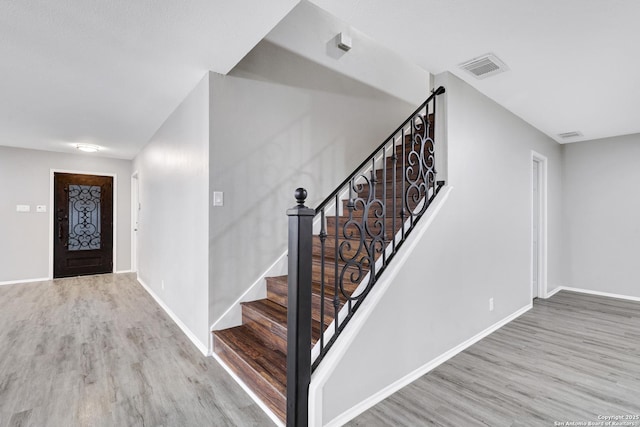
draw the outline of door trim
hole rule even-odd
[[[138,241],[136,228],[139,227],[139,217],[140,195],[140,174],[136,169],[131,176],[131,271],[137,273],[138,269]]]
[[[83,171],[64,169],[56,169],[52,168],[50,171],[50,181],[49,220],[49,265],[48,280],[53,280],[54,262],[54,244],[53,244],[55,224],[54,211],[54,177],[55,173],[65,173],[83,175],[88,175],[112,177],[113,181],[113,242],[112,246],[113,267],[112,272],[117,272],[117,232],[117,174],[113,173],[94,172],[88,171]]]
[[[533,208],[534,204],[533,197],[533,162],[537,162],[539,179],[538,186],[539,200],[540,198],[538,217],[539,221],[538,258],[538,290],[537,295],[541,298],[547,298],[547,290],[548,286],[547,281],[548,262],[547,255],[547,242],[548,238],[547,233],[547,168],[548,158],[532,150],[529,164],[530,184],[529,190],[531,193],[530,199],[531,207],[530,231],[531,245],[530,268],[530,299],[533,299],[534,294],[533,289],[534,285],[533,280],[533,243],[534,239],[533,232]]]

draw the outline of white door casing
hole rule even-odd
[[[539,225],[540,217],[539,170],[539,162],[534,158],[532,165],[532,297],[536,299],[539,295],[539,251],[540,229]]]
[[[531,165],[531,248],[531,299],[538,297],[543,298],[547,298],[547,163],[548,161],[546,157],[532,150]]]

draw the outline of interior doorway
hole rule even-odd
[[[547,244],[546,240],[547,236],[546,230],[547,210],[546,202],[547,198],[546,192],[547,188],[547,158],[537,153],[532,152],[531,175],[531,297],[534,299],[539,297],[546,298],[547,278]]]
[[[113,176],[107,176],[54,172],[53,179],[53,278],[87,275],[113,272],[113,231],[114,227],[113,218]]]
[[[131,239],[132,244],[131,247],[132,250],[131,255],[131,272],[138,272],[138,241],[139,219],[140,204],[139,185],[139,175],[137,171],[132,174],[131,186],[132,184],[131,192],[132,196],[131,205],[132,230]]]
[[[535,300],[539,295],[539,278],[540,274],[539,269],[539,251],[540,229],[539,225],[540,217],[539,178],[540,162],[534,159],[533,161],[532,176],[532,296]]]

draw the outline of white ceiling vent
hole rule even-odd
[[[569,139],[578,137],[582,137],[583,135],[581,132],[577,131],[573,131],[571,132],[567,132],[558,134],[559,137],[563,139]]]
[[[509,70],[508,66],[495,55],[491,53],[488,53],[459,65],[459,67],[468,72],[478,79],[483,79]]]

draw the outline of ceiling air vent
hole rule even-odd
[[[495,55],[491,53],[489,53],[466,62],[459,65],[459,67],[468,72],[478,79],[483,79],[509,70],[508,66]]]
[[[578,137],[582,137],[583,135],[581,132],[577,131],[573,131],[571,132],[567,132],[558,134],[559,137],[563,139],[569,139]]]

